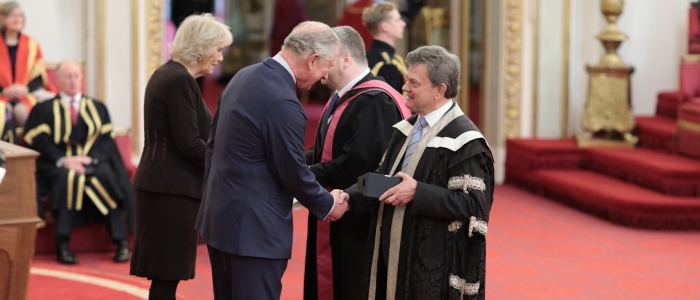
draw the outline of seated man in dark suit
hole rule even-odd
[[[37,188],[41,196],[48,196],[50,207],[56,223],[56,248],[58,261],[65,264],[74,264],[79,261],[68,245],[72,227],[98,220],[105,221],[110,235],[114,243],[118,245],[114,258],[115,262],[127,262],[130,257],[127,231],[124,219],[124,210],[133,207],[133,190],[123,162],[112,135],[113,129],[106,106],[100,102],[82,95],[82,75],[81,68],[76,62],[66,61],[57,66],[56,74],[61,93],[54,98],[38,104],[32,109],[25,127],[25,143],[41,153],[36,164]]]

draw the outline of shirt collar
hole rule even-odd
[[[366,70],[347,84],[339,91],[337,92],[339,97],[340,99],[362,79],[367,76],[370,72],[369,68],[366,69]]]
[[[70,105],[71,101],[71,97],[62,92],[59,92],[60,96],[66,105]],[[80,100],[82,99],[82,95],[80,92],[76,94],[73,98],[76,101],[72,104],[76,107],[79,107]]]
[[[292,77],[294,81],[295,85],[296,83],[296,78],[291,68],[287,62],[281,55],[280,53],[277,54],[271,58],[281,64],[289,73]]]
[[[445,114],[452,106],[454,103],[451,99],[444,104],[444,105],[437,109],[422,117],[425,118],[427,122],[429,127],[431,127],[435,125]]]

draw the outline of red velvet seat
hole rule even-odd
[[[657,100],[656,115],[676,120],[678,108],[680,104],[693,98],[700,97],[700,55],[687,55],[683,57],[679,67],[679,90],[675,91],[664,91],[657,94]]]

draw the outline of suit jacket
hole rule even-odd
[[[182,64],[170,60],[155,71],[148,83],[145,91],[144,118],[145,143],[140,162],[134,178],[134,188],[150,192],[176,194],[201,199],[204,173],[204,158],[212,117],[202,98],[199,88],[194,78]]]
[[[209,246],[234,255],[288,260],[291,256],[292,238],[292,201],[295,196],[317,219],[325,219],[334,205],[333,197],[318,184],[305,162],[303,145],[307,119],[303,108],[296,97],[295,84],[292,77],[284,67],[271,58],[263,62],[245,68],[238,72],[222,93],[212,129],[212,135],[207,146],[205,191],[195,227]]]

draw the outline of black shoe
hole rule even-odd
[[[71,265],[76,264],[78,263],[78,259],[76,255],[71,251],[67,242],[59,242],[57,245],[56,253],[57,255],[57,259],[60,263],[65,264]]]
[[[116,262],[126,262],[130,260],[130,255],[129,244],[127,240],[122,240],[117,243],[118,247],[115,253],[114,260]]]

